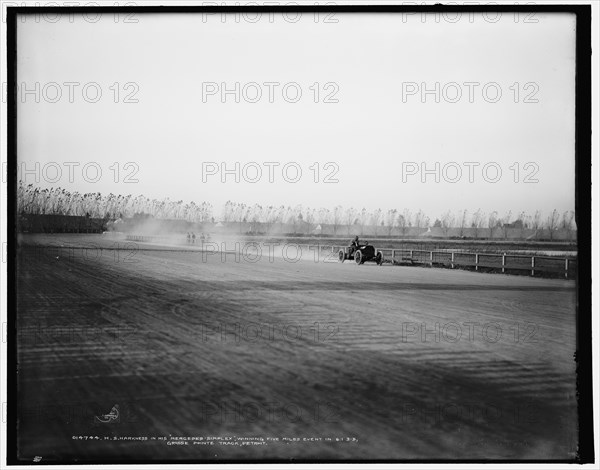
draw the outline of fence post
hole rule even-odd
[[[453,251],[451,254],[451,268],[454,269],[454,258],[455,254]]]
[[[535,256],[532,256],[531,267],[531,276],[534,276],[535,270]]]
[[[475,255],[475,270],[478,271],[479,255],[477,252]]]
[[[506,255],[507,254],[503,253],[502,258],[502,273],[505,273],[505,259]]]
[[[568,273],[569,263],[569,259],[567,258],[565,258],[565,278],[568,279]]]

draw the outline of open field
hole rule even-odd
[[[20,238],[17,275],[17,304],[19,384],[19,457],[28,460],[40,455],[45,462],[57,459],[274,459],[573,459],[576,451],[577,423],[575,389],[575,281],[494,275],[452,270],[354,264],[305,259],[292,263],[278,257],[236,262],[234,255],[206,255],[194,247],[138,249],[132,252],[101,235],[26,235]],[[106,249],[88,254],[80,249],[93,243]],[[118,419],[102,418],[119,404]],[[203,441],[176,441],[173,437],[203,437]],[[149,440],[122,440],[114,437],[144,437]]]

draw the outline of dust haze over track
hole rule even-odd
[[[232,257],[206,256],[194,249],[139,249],[126,261],[109,248],[105,236],[25,236],[19,239],[17,281],[20,441],[21,457],[113,459],[123,458],[200,459],[458,459],[481,458],[572,459],[576,450],[577,414],[575,394],[575,282],[444,270],[299,260],[294,263],[263,258],[254,263],[236,262]],[[113,436],[219,436],[264,438],[262,445],[167,445],[167,441],[114,441]],[[85,246],[91,242],[108,249],[88,258],[75,249],[69,257],[38,248],[45,246]],[[112,423],[98,423],[93,417],[107,413],[119,403],[122,419]],[[101,436],[97,441],[73,440],[78,435]]]

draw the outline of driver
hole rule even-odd
[[[350,247],[349,253],[350,255],[352,254],[358,249],[359,245],[359,237],[357,236],[355,236],[354,240],[351,242]]]

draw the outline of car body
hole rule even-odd
[[[343,263],[346,260],[354,260],[358,265],[362,264],[366,261],[373,261],[380,265],[384,262],[382,251],[377,251],[374,246],[368,244],[360,245],[352,252],[350,246],[339,250],[338,255],[339,261]]]

